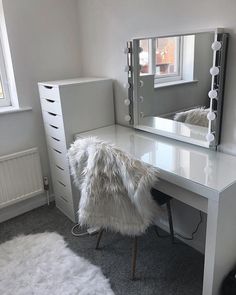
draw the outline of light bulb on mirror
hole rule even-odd
[[[124,119],[125,119],[126,122],[129,122],[131,120],[131,116],[130,115],[126,115]]]
[[[208,133],[206,136],[206,140],[209,142],[210,142],[214,141],[215,137],[212,133]]]
[[[215,66],[210,69],[210,74],[213,76],[217,76],[219,73],[219,68]]]
[[[215,41],[213,42],[211,47],[213,51],[217,51],[221,49],[222,46],[220,41]]]
[[[129,72],[130,70],[130,68],[127,64],[124,68],[124,72]]]
[[[140,79],[139,86],[141,89],[144,85],[144,82],[141,80]]]
[[[144,99],[143,95],[142,97],[141,95],[138,100],[138,102],[143,103]]]
[[[129,106],[131,102],[130,101],[129,99],[125,99],[124,102],[125,105],[128,106]]]
[[[124,83],[123,86],[126,90],[127,89],[131,88],[131,84],[129,83]]]
[[[208,120],[211,121],[215,120],[216,116],[217,115],[213,112],[209,112],[207,115]]]
[[[214,99],[216,99],[218,94],[217,91],[218,90],[210,90],[208,93],[209,98]]]
[[[144,113],[142,112],[140,112],[140,118],[144,118]]]

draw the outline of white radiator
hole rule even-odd
[[[44,191],[43,185],[41,168],[39,155],[37,147],[32,149],[28,150],[5,156],[0,156],[0,208],[2,208],[13,204],[31,197],[38,195]]]

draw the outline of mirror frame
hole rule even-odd
[[[184,33],[168,34],[159,35],[154,37],[147,37],[135,38],[128,42],[126,46],[125,52],[127,55],[127,65],[126,70],[128,77],[128,82],[125,87],[128,89],[128,100],[125,100],[127,105],[129,105],[129,115],[126,115],[126,121],[136,129],[145,131],[167,137],[175,139],[208,148],[216,150],[220,142],[220,139],[222,120],[225,74],[228,40],[229,34],[224,32],[224,29],[212,29],[188,32]],[[221,41],[221,46],[220,50],[213,50],[213,60],[212,67],[217,67],[219,70],[219,74],[212,77],[211,88],[208,90],[217,90],[217,98],[209,98],[210,102],[210,112],[214,112],[216,116],[214,125],[211,120],[209,120],[207,140],[203,141],[177,134],[178,133],[172,133],[151,127],[139,124],[140,115],[139,108],[140,99],[138,93],[138,89],[143,86],[142,77],[140,74],[139,54],[140,50],[139,43],[140,39],[153,39],[166,37],[183,36],[197,34],[201,33],[214,33],[214,41]],[[210,136],[214,140],[209,140]]]

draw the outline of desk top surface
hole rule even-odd
[[[236,182],[236,157],[219,152],[213,151],[207,149],[170,139],[131,128],[118,125],[112,125],[107,127],[101,128],[78,134],[77,136],[82,138],[95,136],[102,140],[106,141],[115,145],[122,150],[129,153],[138,159],[155,167],[160,171],[160,178],[184,187],[194,192],[210,198],[217,196],[228,187]]]

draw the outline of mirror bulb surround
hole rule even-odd
[[[131,116],[130,115],[126,115],[124,119],[125,119],[126,122],[129,122],[131,120]]]
[[[208,133],[206,136],[206,140],[209,142],[210,142],[214,141],[215,137],[212,133]]]
[[[141,80],[140,79],[139,87],[142,88],[144,86],[144,82]]]
[[[124,68],[124,72],[129,72],[130,68],[127,64]]]
[[[213,76],[217,76],[219,73],[219,68],[215,66],[210,69],[210,74]]]
[[[123,86],[125,89],[130,89],[131,88],[131,84],[129,83],[124,83]]]
[[[125,105],[128,106],[129,106],[131,102],[130,101],[129,99],[125,99],[124,102]]]
[[[123,54],[128,54],[130,51],[131,50],[127,47],[125,47],[123,51],[125,53]]]
[[[144,99],[144,97],[142,96],[140,96],[138,101],[141,103],[143,103]]]
[[[208,93],[209,98],[214,99],[216,99],[218,95],[217,90],[210,90]]]
[[[208,120],[211,121],[215,120],[216,116],[217,115],[213,112],[209,112],[207,115]]]
[[[213,42],[211,47],[213,51],[217,51],[221,49],[222,46],[220,41],[215,41]]]

